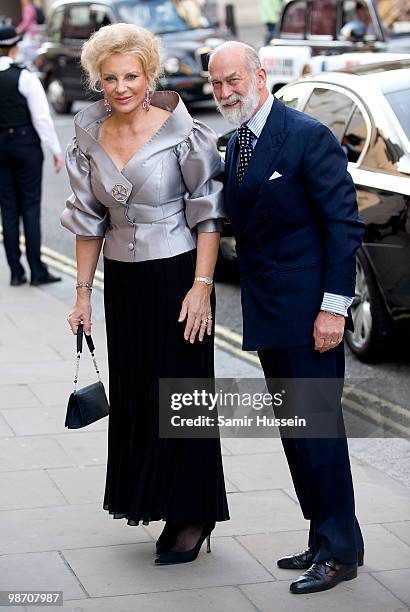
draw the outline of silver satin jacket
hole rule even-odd
[[[98,141],[99,127],[107,117],[102,99],[75,115],[75,137],[66,152],[66,164],[73,193],[68,199],[61,217],[62,225],[77,235],[77,239],[105,237],[103,255],[110,259],[129,262],[171,257],[195,248],[197,232],[221,231],[222,220],[225,216],[222,179],[223,163],[216,149],[216,135],[211,129],[191,117],[178,94],[174,92],[155,92],[151,103],[172,113],[160,129],[130,160],[120,172]]]

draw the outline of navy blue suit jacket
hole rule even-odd
[[[355,254],[361,243],[364,226],[358,213],[355,188],[347,168],[347,158],[339,143],[327,127],[305,114],[287,107],[276,98],[272,109],[255,148],[243,180],[239,188],[237,182],[238,143],[236,132],[229,141],[226,156],[226,207],[236,240],[241,282],[241,292],[243,315],[243,349],[248,350],[301,346],[313,343],[313,326],[325,292],[353,297],[355,286]],[[280,178],[269,180],[275,171],[281,174]]]

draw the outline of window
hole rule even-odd
[[[111,24],[111,20],[104,7],[96,7],[91,9],[91,15],[93,27],[93,30],[97,31],[102,27]]]
[[[350,98],[343,94],[336,91],[322,88],[315,88],[310,97],[304,111],[306,113],[317,119],[329,127],[340,143],[345,132],[346,125],[351,115],[354,103]]]
[[[311,7],[311,34],[315,36],[330,36],[334,38],[336,34],[337,6],[334,1],[313,0]]]
[[[68,13],[65,31],[65,37],[72,39],[88,39],[93,31],[89,7],[87,6],[77,5],[79,6],[72,6],[68,8]]]
[[[309,93],[311,89],[311,85],[307,83],[299,83],[286,87],[277,97],[287,106],[294,108],[299,108]]]
[[[365,27],[365,40],[374,40],[376,32],[372,17],[366,4],[360,1],[346,0],[344,1],[342,9],[342,27],[347,23],[356,22],[361,22]]]
[[[147,29],[156,34],[172,33],[209,27],[209,23],[202,12],[198,2],[194,0],[153,0],[149,2],[131,0],[127,0],[116,5],[120,20],[127,23],[133,23]]]
[[[64,19],[64,7],[61,7],[54,12],[49,22],[48,31],[48,36],[51,42],[58,43],[61,39],[61,35]]]
[[[282,34],[298,34],[302,37],[304,37],[307,12],[307,6],[305,1],[298,0],[289,4],[284,14],[282,22],[281,31]]]
[[[366,141],[367,133],[367,128],[364,116],[358,108],[356,107],[347,126],[345,133],[342,140],[342,146],[346,153],[348,158],[348,161],[354,163],[358,160],[363,150]]]
[[[410,141],[410,89],[402,89],[404,90],[394,91],[385,94],[386,98],[393,110],[401,126],[406,134],[407,137]]]

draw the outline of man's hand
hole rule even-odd
[[[315,349],[322,353],[332,348],[335,348],[343,339],[345,323],[345,317],[341,316],[335,316],[325,311],[320,311],[315,321],[313,334],[315,342]]]
[[[55,154],[53,155],[54,169],[56,174],[58,174],[60,171],[62,167],[64,162],[63,158],[61,154]]]

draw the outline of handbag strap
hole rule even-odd
[[[99,369],[94,355],[95,347],[91,335],[86,335],[84,333],[83,324],[79,324],[76,335],[77,351],[75,370],[74,383],[74,392],[76,392],[77,384],[78,380],[80,359],[82,353],[83,345],[83,339],[84,335],[85,335],[86,342],[91,355],[94,366],[97,376],[99,382],[101,382]]]

